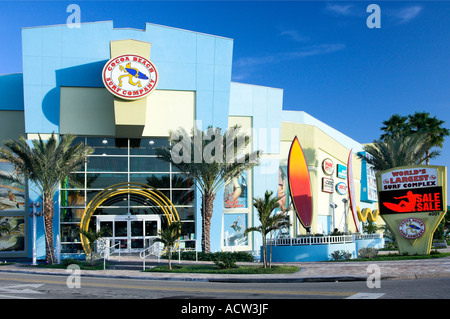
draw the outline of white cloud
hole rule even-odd
[[[392,16],[397,20],[398,24],[403,24],[408,22],[412,20],[417,17],[420,13],[422,11],[423,7],[417,5],[398,10],[392,13]]]
[[[339,15],[347,16],[351,16],[355,14],[353,5],[351,4],[345,4],[347,5],[332,3],[334,4],[328,3],[327,2],[326,9],[326,10]]]
[[[308,38],[303,36],[300,34],[295,30],[285,30],[281,31],[280,35],[296,42],[304,42],[309,40]]]
[[[238,58],[234,63],[235,66],[240,67],[246,67],[289,60],[327,54],[345,49],[346,45],[337,43],[339,44],[322,44],[318,45],[306,46],[298,50],[286,52],[277,53],[258,57],[250,57]]]

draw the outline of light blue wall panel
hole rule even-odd
[[[215,59],[214,61],[215,53],[215,37],[208,35],[201,34],[197,34],[197,38],[196,39],[198,48],[197,53],[196,62],[200,64],[211,64],[209,65],[215,64]]]

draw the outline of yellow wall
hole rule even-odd
[[[312,125],[282,122],[281,129],[280,165],[286,166],[290,147],[293,139],[297,136],[304,152],[308,164],[311,182],[313,201],[313,219],[311,233],[317,233],[321,229],[317,222],[317,215],[332,217],[332,210],[329,203],[334,203],[338,205],[335,211],[335,225],[340,231],[344,231],[344,221],[343,217],[345,206],[341,199],[348,198],[348,195],[340,195],[335,191],[331,193],[322,192],[322,178],[326,177],[334,179],[334,185],[342,181],[347,184],[346,179],[337,178],[336,170],[338,163],[347,166],[347,161],[350,150],[345,147],[330,136],[326,134],[318,128]],[[360,194],[361,162],[355,154],[353,156],[353,171],[355,190],[357,205],[360,205]],[[334,173],[330,177],[324,174],[322,168],[322,162],[325,158],[329,158],[333,161],[335,169]],[[348,231],[356,232],[352,216],[347,204],[347,219]],[[298,225],[300,233],[305,233],[305,229]]]
[[[114,97],[106,89],[102,88],[61,87],[60,134],[71,133],[76,135],[107,136],[116,136],[116,129],[114,111]],[[194,125],[195,109],[195,92],[189,91],[174,91],[156,90],[150,94],[147,100],[144,130],[141,136],[168,136],[169,129],[175,129],[182,127],[190,131]]]

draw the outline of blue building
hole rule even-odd
[[[168,144],[169,131],[181,127],[189,131],[195,126],[205,129],[209,126],[227,128],[237,124],[253,135],[252,150],[263,150],[261,165],[243,174],[238,180],[242,190],[238,199],[229,200],[233,189],[233,180],[216,195],[211,226],[211,251],[233,250],[258,251],[262,239],[255,233],[243,238],[242,231],[258,223],[256,211],[252,208],[252,198],[262,196],[266,190],[278,191],[281,199],[280,183],[286,165],[287,145],[298,134],[301,144],[311,149],[308,159],[317,204],[314,208],[316,216],[313,225],[313,232],[330,233],[333,227],[343,228],[342,218],[346,207],[339,203],[341,210],[337,215],[329,209],[330,201],[338,201],[348,195],[326,192],[319,185],[323,175],[320,168],[324,158],[331,158],[336,165],[345,166],[350,148],[355,153],[362,151],[362,145],[305,113],[283,110],[283,89],[231,82],[233,43],[232,39],[147,23],[145,30],[115,29],[112,21],[81,24],[81,28],[70,28],[65,25],[25,28],[22,32],[23,74],[0,75],[0,142],[23,135],[29,140],[56,134],[72,134],[95,150],[85,165],[73,174],[84,187],[63,183],[55,199],[54,233],[56,242],[60,242],[63,256],[80,257],[85,253],[77,231],[90,203],[98,193],[117,183],[143,183],[159,189],[173,204],[183,224],[182,247],[200,250],[202,228],[201,197],[192,180],[167,163],[156,158],[154,148]],[[90,228],[107,227],[111,229],[111,239],[128,251],[139,251],[146,247],[164,223],[164,216],[159,209],[145,203],[139,196],[103,201],[90,218]],[[0,257],[30,257],[32,245],[32,221],[29,215],[29,203],[40,200],[30,184],[27,188],[4,184],[0,188],[1,193],[0,222],[12,225],[15,231],[1,237]],[[38,258],[45,258],[45,249],[42,218],[38,218],[37,231]],[[295,219],[295,213],[289,212],[293,227],[288,230],[290,236],[296,236],[303,231]],[[361,164],[355,156],[355,181],[358,186],[361,179]],[[0,170],[14,171],[9,163],[0,163]],[[8,201],[8,190],[15,194],[16,202]],[[359,206],[374,207],[371,199]],[[361,188],[357,186],[359,198]]]

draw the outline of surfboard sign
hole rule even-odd
[[[310,177],[306,160],[297,136],[296,135],[291,145],[288,158],[288,177],[290,194],[291,196],[293,205],[299,220],[305,229],[309,232],[311,227],[313,211],[312,210],[312,197]]]
[[[359,220],[358,218],[357,209],[355,191],[354,181],[353,177],[352,160],[352,148],[349,153],[347,167],[347,183],[349,198],[349,203],[350,203],[349,207],[352,213],[353,218],[357,232],[360,232],[359,227]]]

